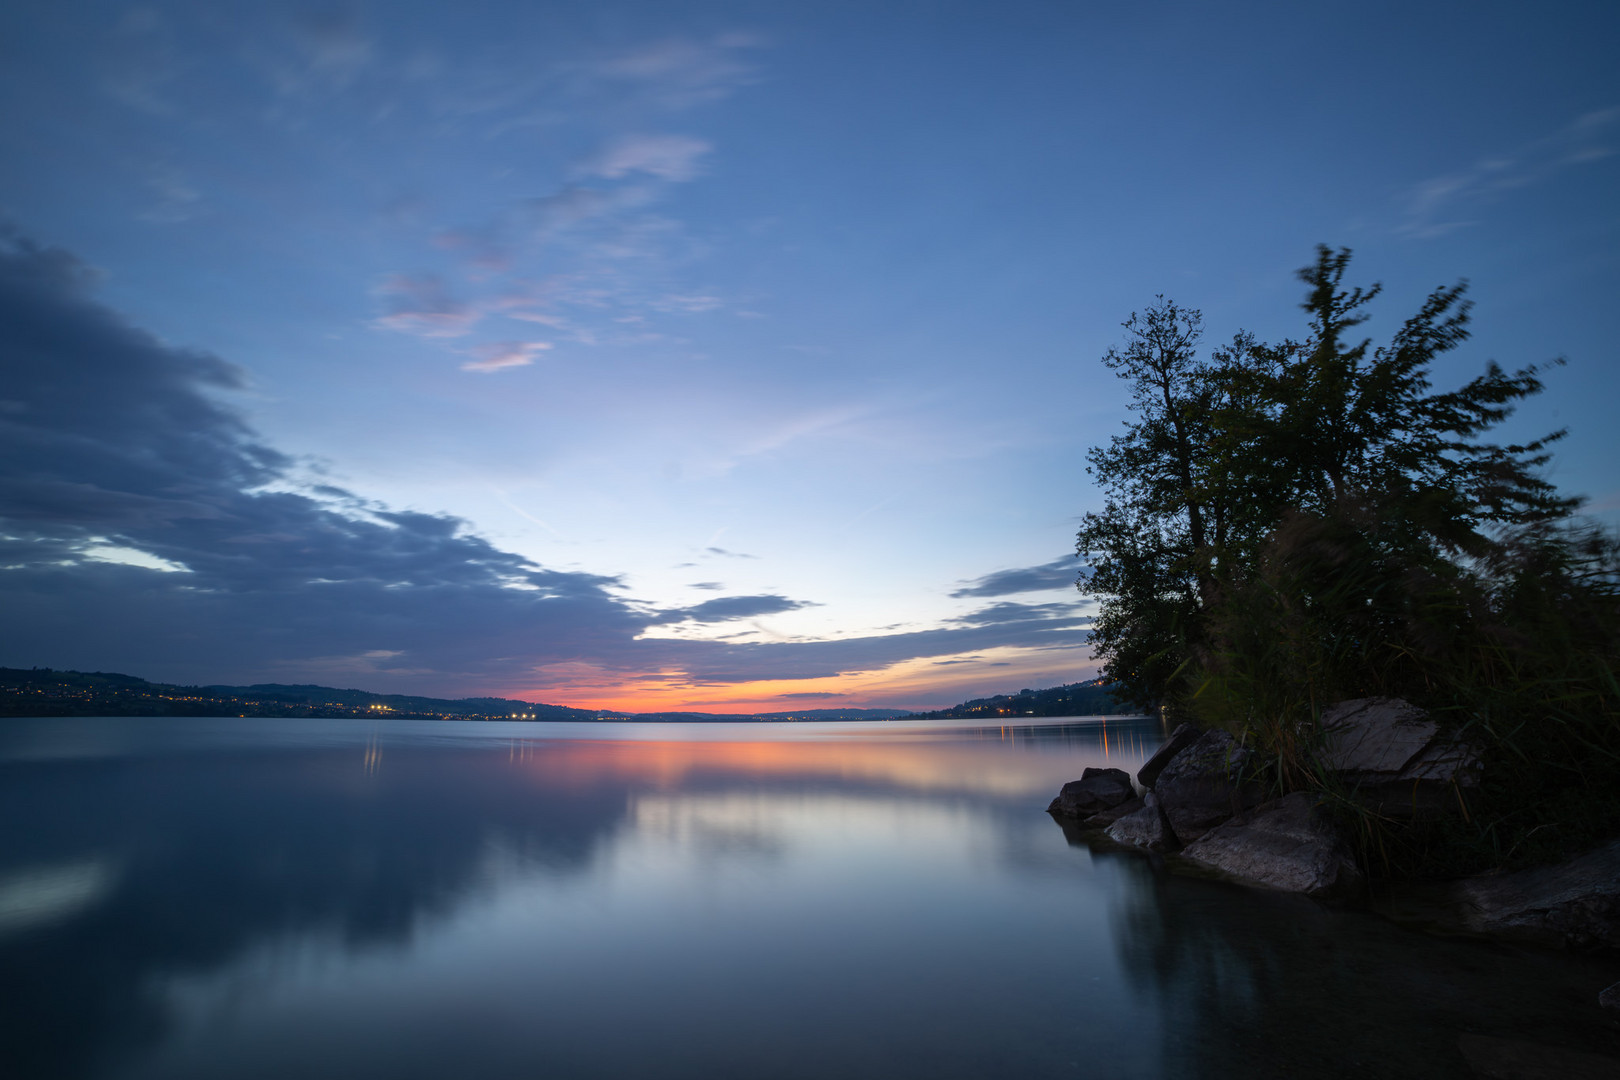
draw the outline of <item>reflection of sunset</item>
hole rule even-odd
[[[1044,741],[1029,734],[1034,729],[1009,727],[954,733],[971,741],[933,741],[886,739],[875,725],[872,737],[770,741],[751,739],[746,728],[737,731],[738,741],[514,739],[508,746],[508,758],[547,784],[561,787],[586,786],[602,780],[630,780],[669,790],[685,785],[694,774],[713,773],[733,779],[741,777],[869,782],[924,792],[957,792],[1006,796],[1055,793],[1055,785],[1077,777],[1084,766],[1121,767],[1133,773],[1157,739],[1146,741],[1140,727],[1099,724],[1074,737],[1054,741],[1050,728]]]

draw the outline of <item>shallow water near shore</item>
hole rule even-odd
[[[134,719],[6,720],[0,730],[0,1072],[9,1077],[1098,1077],[1471,1076],[1458,1039],[1471,1033],[1620,1057],[1620,1032],[1595,1004],[1599,990],[1620,979],[1620,958],[1592,959],[1418,934],[1364,913],[1177,874],[1138,854],[1093,851],[1043,813],[1056,789],[1090,764],[1135,770],[1164,736],[1156,719],[1067,719],[999,727],[960,722],[673,725]]]

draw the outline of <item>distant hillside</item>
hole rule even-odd
[[[942,710],[916,714],[921,719],[1076,716],[1133,714],[1141,711],[1122,704],[1115,699],[1110,684],[1100,679],[1039,690],[1024,689],[1015,694],[973,700]]]
[[[248,686],[183,686],[155,683],[124,674],[0,668],[0,717],[41,716],[221,716],[343,718],[387,716],[416,719],[588,721],[626,719],[675,722],[688,721],[815,720],[885,719],[905,715],[902,709],[816,709],[751,716],[689,712],[640,714],[592,710],[498,698],[442,699],[403,695],[391,695],[313,685],[259,684]]]
[[[443,699],[382,694],[309,685],[259,684],[251,686],[184,686],[156,683],[124,674],[0,668],[0,716],[237,716],[343,718],[380,715],[430,719],[488,719],[595,720],[601,714],[588,710],[498,698]]]

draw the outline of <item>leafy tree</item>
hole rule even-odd
[[[1265,345],[1244,334],[1200,360],[1201,314],[1164,300],[1124,323],[1128,342],[1104,356],[1104,363],[1131,384],[1134,419],[1122,434],[1088,454],[1089,470],[1105,493],[1104,508],[1084,516],[1076,547],[1093,569],[1080,588],[1100,601],[1092,642],[1108,674],[1135,700],[1179,702],[1191,694],[1223,643],[1211,636],[1215,616],[1228,622],[1234,596],[1275,580],[1293,557],[1291,599],[1306,608],[1353,610],[1361,623],[1374,595],[1394,600],[1394,582],[1456,575],[1458,558],[1489,555],[1493,530],[1554,520],[1570,512],[1577,500],[1561,499],[1537,473],[1553,436],[1524,445],[1496,445],[1479,438],[1542,386],[1534,366],[1507,375],[1496,365],[1455,392],[1432,394],[1428,371],[1435,358],[1466,340],[1469,308],[1463,284],[1436,290],[1385,347],[1350,339],[1379,290],[1343,287],[1350,252],[1321,247],[1316,262],[1302,271],[1309,322],[1305,339]],[[1307,588],[1299,572],[1309,570],[1319,581]]]
[[[1214,588],[1206,552],[1224,533],[1226,506],[1210,499],[1209,454],[1221,386],[1211,366],[1196,359],[1202,333],[1202,315],[1160,297],[1157,305],[1123,323],[1129,339],[1123,350],[1109,349],[1103,363],[1131,383],[1136,421],[1107,445],[1090,450],[1088,470],[1106,494],[1103,510],[1085,514],[1076,547],[1091,569],[1079,587],[1101,601],[1091,637],[1095,651],[1106,659],[1106,674],[1138,702],[1157,699],[1186,658],[1189,643],[1199,640],[1198,622]]]

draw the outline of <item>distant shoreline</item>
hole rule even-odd
[[[901,719],[961,719],[993,724],[1054,718],[1126,715],[1100,680],[973,700],[942,710],[912,712],[900,709],[828,708],[741,714],[679,711],[643,713],[588,709],[500,698],[441,699],[302,684],[258,684],[247,686],[161,684],[118,673],[0,668],[0,718],[185,716],[196,717],[350,719],[386,717],[438,721],[521,721],[725,723],[846,721],[884,722]]]

